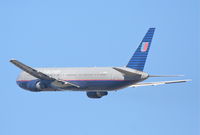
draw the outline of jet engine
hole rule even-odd
[[[105,92],[87,92],[87,96],[90,98],[100,98],[109,94],[108,93],[107,91]]]
[[[47,88],[46,84],[45,83],[38,80],[33,80],[35,81],[31,81],[27,83],[25,89],[27,89],[31,91],[35,91],[34,92],[45,90],[43,89]]]

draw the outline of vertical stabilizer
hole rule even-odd
[[[141,71],[143,71],[145,64],[146,60],[151,44],[155,29],[156,28],[149,28],[149,29],[143,39],[139,46],[132,57],[127,65],[127,67],[135,69]]]

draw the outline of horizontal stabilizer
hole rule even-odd
[[[130,87],[134,87],[147,86],[153,86],[165,84],[177,83],[181,83],[189,81],[192,81],[189,79],[187,80],[180,80],[168,81],[154,82],[140,83],[135,84],[130,86]]]
[[[149,75],[149,77],[181,77],[185,75],[183,75]]]
[[[127,75],[134,74],[134,73],[126,70],[115,67],[112,68],[119,72],[123,74],[123,75]]]

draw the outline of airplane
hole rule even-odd
[[[47,91],[64,91],[68,90],[75,91],[85,91],[89,98],[100,98],[107,95],[109,91],[116,91],[125,88],[130,87],[151,86],[166,84],[176,83],[180,83],[190,81],[189,79],[185,80],[164,81],[158,82],[141,82],[150,77],[177,77],[175,76],[150,75],[143,71],[151,44],[155,29],[156,28],[149,28],[146,34],[138,47],[128,63],[125,67],[89,67],[77,68],[79,67],[73,68],[32,68],[14,59],[9,61],[19,68],[23,70],[16,81],[20,88],[34,92]]]

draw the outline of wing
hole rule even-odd
[[[70,83],[71,82],[62,81],[64,80],[59,80],[54,78],[39,71],[37,71],[37,70],[30,67],[16,60],[10,60],[11,64],[12,63],[24,71],[37,78],[43,80],[49,80],[53,82],[51,83],[55,86],[59,87],[63,87],[72,86],[79,87],[78,85]]]
[[[147,86],[153,86],[165,84],[177,83],[181,83],[189,81],[192,81],[188,79],[189,80],[180,80],[168,81],[154,82],[140,83],[135,84],[130,86],[130,87],[134,87]]]

